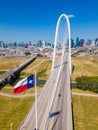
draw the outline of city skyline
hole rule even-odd
[[[55,31],[57,21],[60,15],[63,13],[68,14],[66,15],[72,14],[76,17],[70,18],[71,30],[71,36],[74,40],[77,37],[88,39],[89,38],[94,39],[98,37],[98,17],[97,12],[98,14],[97,4],[98,6],[98,1],[96,0],[85,1],[83,0],[76,1],[70,0],[51,0],[53,1],[45,0],[20,0],[22,1],[16,0],[8,0],[10,1],[5,0],[1,2],[0,3],[1,7],[0,8],[0,40],[1,40],[5,42],[15,42],[13,41],[19,42],[23,41],[24,42],[33,41],[31,42],[36,42],[41,39],[41,40],[54,43],[54,39]]]

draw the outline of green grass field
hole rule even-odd
[[[88,90],[84,90],[77,88],[72,88],[72,92],[75,92],[88,94],[97,94],[93,92]]]
[[[30,97],[15,99],[7,97],[0,96],[0,130],[9,130],[10,128],[10,123],[13,123],[13,130],[17,130],[18,127],[20,123],[23,119],[28,111],[31,105],[34,101],[34,97],[32,97],[34,96]]]
[[[47,60],[41,59],[37,59],[26,68],[21,72],[21,75],[27,76],[32,74],[32,72],[33,74],[36,69],[36,73],[41,73],[41,76],[38,78],[47,79],[50,74],[51,70],[51,61],[46,59]]]
[[[76,77],[83,76],[98,76],[98,68],[97,70],[98,66],[98,61],[91,61],[89,58],[88,60],[82,59],[83,60],[79,59],[75,59],[75,57],[72,61],[72,63],[74,66],[74,71],[72,75],[72,80],[74,81]]]
[[[31,68],[35,67],[37,65],[42,61],[44,60],[41,59],[37,59],[33,62],[22,71],[29,71],[29,68],[31,71]]]
[[[74,95],[72,97],[73,101],[73,105],[74,119],[74,130],[98,130],[98,98],[96,97],[86,97]],[[90,56],[82,56],[84,57],[80,57],[76,58],[78,57],[72,59],[72,63],[74,66],[74,71],[72,75],[72,80],[75,81],[75,78],[79,76],[98,76],[98,57],[97,60],[93,61],[91,60]],[[78,89],[75,88],[72,90],[73,92],[94,94],[94,93],[89,91],[85,91]]]
[[[74,130],[98,130],[98,98],[94,97],[88,97],[78,96],[74,95],[73,98],[73,104],[74,120]]]
[[[10,128],[10,124],[13,123],[13,130],[17,130],[17,129],[21,122],[24,118],[26,114],[30,108],[30,107],[34,101],[34,96],[22,98],[13,98],[5,97],[0,95],[0,130],[9,130]],[[47,79],[51,71],[51,61],[49,60],[37,59],[33,62],[21,72],[19,79],[15,82],[12,86],[8,84],[2,89],[0,91],[1,92],[14,95],[13,94],[13,88],[14,84],[16,84],[18,80],[19,80],[24,77],[31,75],[36,69],[37,75],[39,72],[39,78],[41,78],[45,80]],[[25,60],[27,59],[18,58],[20,59],[9,58],[11,59],[4,60],[3,59],[1,64],[0,62],[0,67],[1,71],[12,69],[12,68]],[[18,95],[33,94],[34,94],[34,89],[30,89],[26,91]],[[37,87],[37,92],[40,93],[42,89],[43,85]],[[4,67],[3,65],[4,63]],[[39,64],[41,65],[38,65]]]
[[[0,57],[0,72],[2,70],[3,71],[7,71],[17,66],[21,63],[27,60],[28,57],[2,57],[4,58]]]

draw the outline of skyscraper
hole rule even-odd
[[[74,41],[71,37],[71,48],[75,47],[74,46]]]
[[[76,39],[76,46],[79,46],[80,43],[79,38],[78,36]]]
[[[92,40],[90,39],[88,39],[86,44],[89,46],[92,44]]]
[[[95,46],[98,46],[98,38],[96,38],[95,41]]]
[[[80,43],[79,46],[83,47],[84,43],[84,39],[80,39]]]
[[[42,43],[43,44],[41,40],[39,40],[37,44],[37,47],[42,47]]]

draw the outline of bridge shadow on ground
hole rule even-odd
[[[51,118],[60,114],[61,111],[56,111],[58,112],[51,113],[49,117]]]
[[[59,116],[61,112],[62,111],[58,111],[50,114],[50,118],[54,117],[55,116],[56,116],[55,121],[52,127],[52,130],[54,129],[58,120]]]
[[[60,63],[59,65],[57,65],[53,68],[57,68],[60,67]],[[67,64],[69,62],[65,62],[62,64]]]

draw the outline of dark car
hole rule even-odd
[[[61,97],[61,94],[59,94],[59,97]]]

